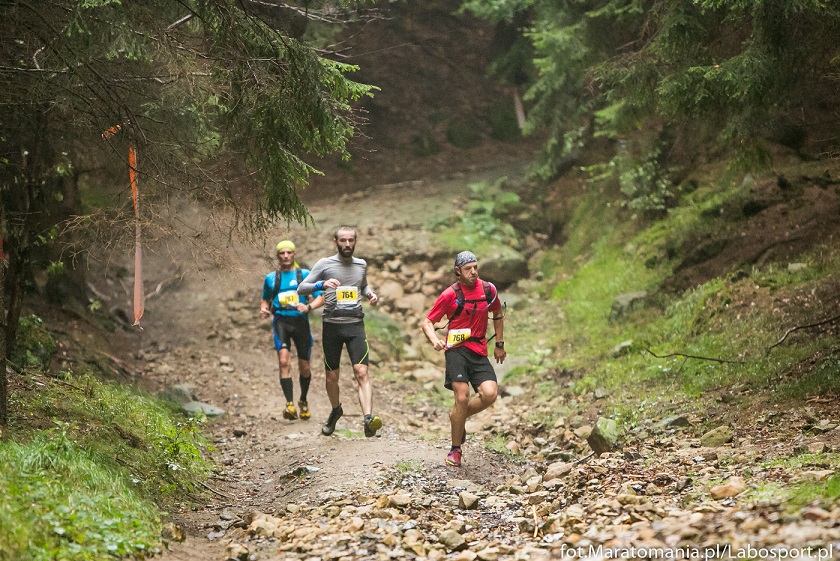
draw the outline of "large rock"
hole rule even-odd
[[[503,246],[497,246],[489,255],[483,256],[479,256],[479,274],[481,278],[502,287],[510,285],[520,280],[528,277],[528,270],[527,261],[523,255],[517,251],[509,247]]]
[[[700,440],[701,446],[706,447],[719,447],[733,440],[733,433],[730,427],[724,425],[711,430],[703,435]]]
[[[382,300],[386,302],[388,301],[395,302],[404,296],[403,284],[395,281],[389,280],[384,282],[378,287],[377,294]]]
[[[616,321],[635,310],[643,308],[646,304],[648,296],[648,292],[643,291],[627,293],[616,296],[612,304],[609,319],[610,323]]]
[[[412,294],[406,295],[396,301],[396,305],[397,309],[411,312],[417,314],[422,314],[427,311],[426,308],[426,297],[421,293],[416,293]]]
[[[610,452],[615,449],[616,444],[620,438],[621,432],[617,424],[614,420],[601,417],[597,420],[596,425],[587,438],[587,441],[594,452],[599,456],[604,453]]]
[[[158,397],[171,401],[180,405],[188,403],[192,401],[197,401],[197,399],[193,392],[195,385],[188,383],[174,385],[158,393]]]
[[[201,412],[208,417],[217,417],[225,414],[225,410],[210,404],[196,401],[191,401],[181,405],[182,409],[189,415],[194,415]]]

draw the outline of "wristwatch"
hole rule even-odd
[[[310,313],[312,310],[311,304],[307,304],[307,313]]]
[[[504,348],[504,342],[502,341],[496,341],[495,343],[495,347],[498,348]]]

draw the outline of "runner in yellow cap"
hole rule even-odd
[[[276,245],[276,255],[279,262],[279,268],[265,277],[260,310],[260,315],[263,319],[273,316],[273,326],[274,342],[278,355],[281,387],[286,401],[286,406],[283,412],[283,417],[291,421],[299,417],[304,421],[310,418],[307,396],[311,378],[310,358],[313,343],[308,315],[313,309],[323,306],[324,298],[321,292],[314,293],[312,302],[307,303],[307,298],[297,294],[297,287],[310,271],[306,269],[301,269],[296,260],[296,246],[291,240],[283,240]],[[298,404],[299,411],[295,407],[293,396],[293,382],[291,376],[291,361],[290,350],[292,341],[294,341],[298,357],[300,392]]]

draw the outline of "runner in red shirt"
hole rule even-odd
[[[461,466],[461,446],[466,439],[465,423],[467,418],[487,408],[495,402],[497,395],[497,381],[495,372],[488,358],[486,335],[488,319],[488,314],[492,314],[496,338],[494,357],[497,363],[503,363],[507,354],[504,348],[503,318],[497,290],[493,284],[479,279],[477,258],[470,251],[463,251],[456,256],[454,270],[458,281],[441,293],[423,323],[423,330],[427,339],[437,351],[445,350],[446,366],[445,387],[453,391],[455,403],[450,414],[452,446],[446,460],[447,465]],[[440,340],[433,325],[445,316],[450,319],[446,340]],[[469,384],[477,393],[470,398]]]

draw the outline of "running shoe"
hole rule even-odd
[[[448,454],[445,463],[450,466],[459,467],[461,466],[462,454],[460,447],[453,447]]]
[[[302,400],[298,402],[299,411],[300,411],[299,415],[301,420],[306,420],[310,419],[311,415],[309,411],[307,402]]]
[[[322,428],[322,434],[326,436],[331,435],[334,431],[337,423],[339,419],[343,414],[343,410],[340,404],[336,408],[332,409],[327,421]]]
[[[377,416],[370,417],[366,415],[364,425],[364,432],[365,436],[369,438],[375,436],[377,431],[382,427],[382,423],[381,419]]]
[[[297,419],[297,412],[295,408],[294,403],[290,401],[287,404],[283,413],[283,417],[289,420],[293,420]]]

